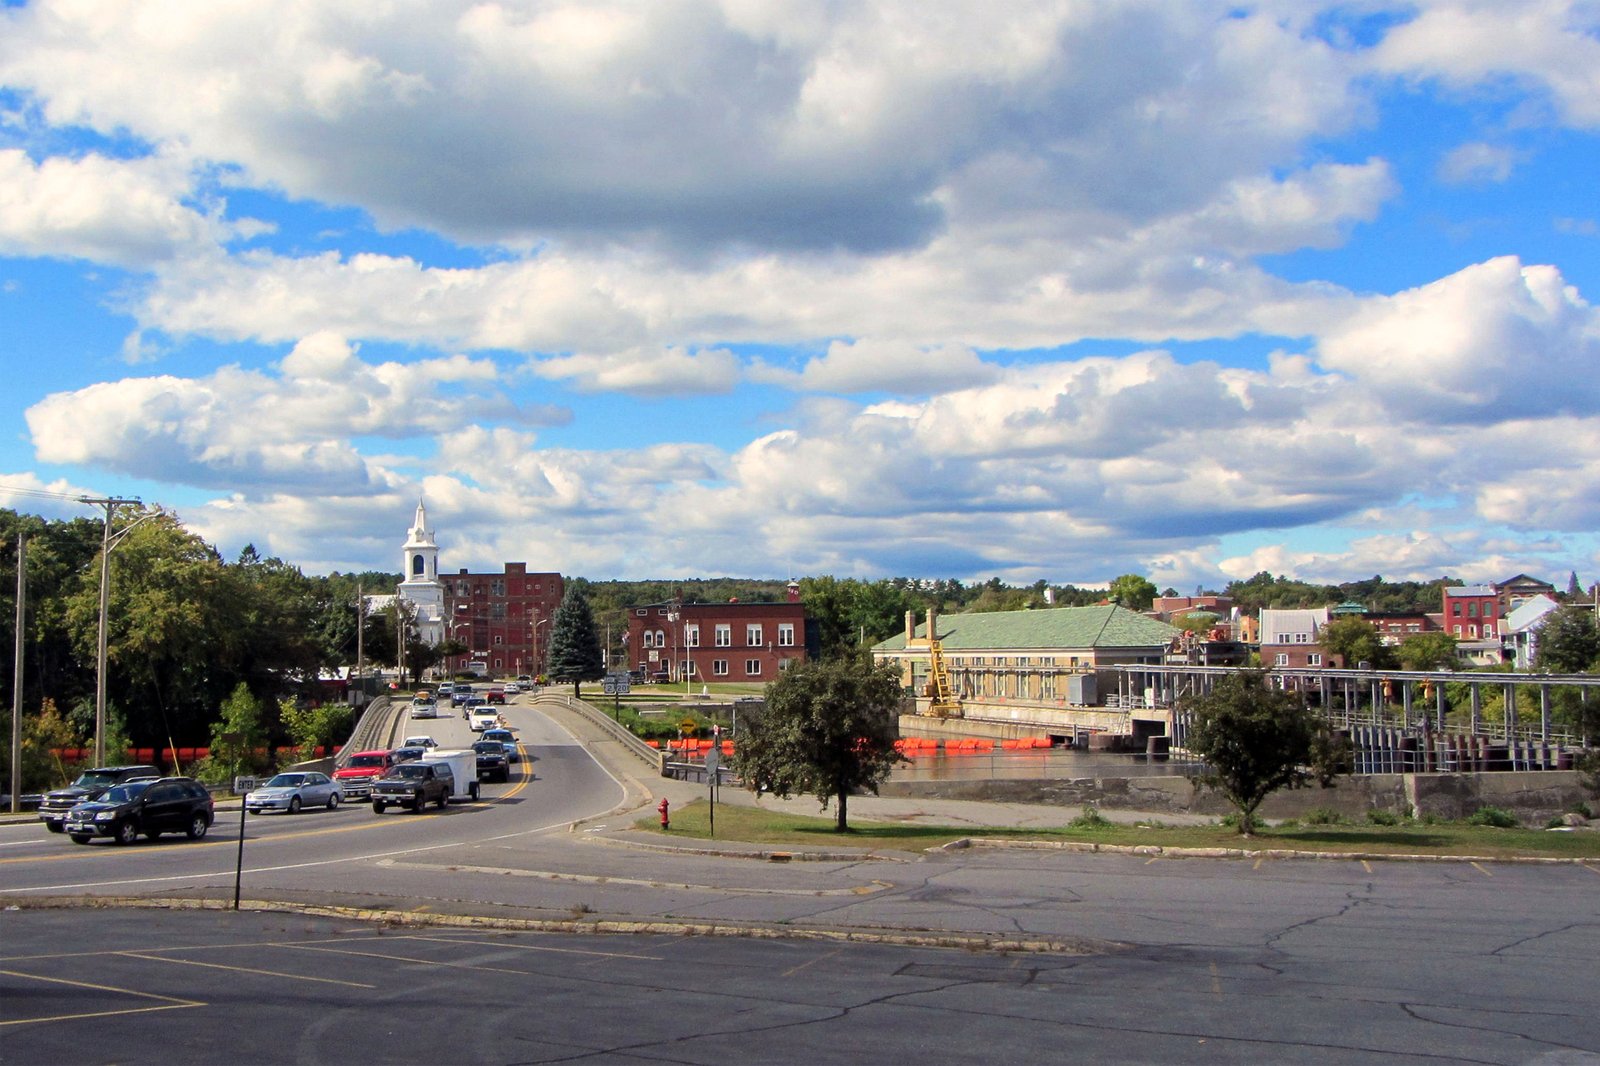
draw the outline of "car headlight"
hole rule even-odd
[[[112,811],[103,811],[95,813],[95,821],[100,822],[115,820],[116,812]]]

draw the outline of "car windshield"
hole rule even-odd
[[[417,763],[409,763],[395,767],[394,776],[405,778],[422,778],[428,776],[428,765]]]
[[[92,788],[104,786],[111,783],[117,779],[117,775],[112,772],[91,772],[82,773],[73,783],[76,787]]]
[[[481,754],[504,754],[502,743],[490,741],[491,742],[479,742],[474,744],[474,750]]]
[[[149,786],[149,782],[138,782],[115,786],[108,791],[103,798],[105,802],[116,803],[123,803],[138,798]]]
[[[275,776],[265,783],[267,787],[294,788],[306,783],[306,775],[298,773],[283,773]]]
[[[357,755],[352,758],[349,765],[353,767],[380,767],[386,764],[386,757],[382,755]]]

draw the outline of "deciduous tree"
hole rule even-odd
[[[1241,671],[1230,674],[1209,692],[1185,699],[1183,707],[1194,715],[1186,746],[1209,764],[1209,772],[1198,777],[1199,782],[1220,792],[1237,808],[1240,834],[1250,835],[1255,825],[1255,812],[1268,795],[1282,788],[1299,786],[1307,781],[1319,720],[1298,696],[1272,688],[1262,671]]]
[[[849,794],[861,788],[874,793],[895,763],[904,760],[894,747],[902,691],[896,671],[888,665],[876,666],[862,656],[795,664],[766,687],[765,709],[741,719],[741,736],[732,763],[744,781],[782,797],[798,794],[815,795],[825,808],[830,801],[836,804],[836,832],[848,831],[847,806]]]
[[[1135,574],[1124,574],[1111,581],[1108,590],[1108,597],[1129,610],[1142,611],[1149,609],[1157,592],[1156,586],[1145,577]]]

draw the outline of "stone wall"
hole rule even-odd
[[[1542,828],[1549,820],[1581,802],[1600,804],[1584,790],[1575,771],[1547,771],[1480,774],[1390,774],[1340,778],[1334,788],[1311,787],[1277,792],[1265,801],[1259,813],[1269,819],[1303,818],[1310,810],[1327,807],[1356,822],[1365,819],[1368,811],[1376,810],[1453,820],[1464,818],[1483,806],[1510,810],[1526,826]],[[1195,786],[1187,777],[1166,777],[937,781],[888,781],[879,788],[882,795],[1080,806],[1091,802],[1104,808],[1147,812],[1158,819],[1162,813],[1223,816],[1233,809],[1218,793]]]

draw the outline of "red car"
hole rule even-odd
[[[488,689],[486,695],[487,703],[492,704],[506,704],[506,690],[501,686],[495,686]]]
[[[332,776],[341,787],[344,797],[348,799],[364,798],[370,795],[372,782],[381,776],[395,761],[393,753],[387,750],[375,750],[355,753],[346,765],[336,770]]]

